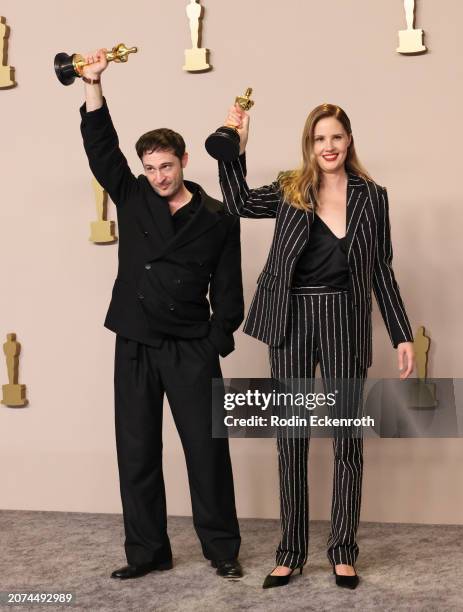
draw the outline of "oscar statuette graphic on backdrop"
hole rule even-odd
[[[9,407],[15,407],[17,408],[26,406],[29,402],[26,398],[26,385],[19,383],[19,357],[21,350],[21,345],[16,339],[16,333],[7,333],[7,340],[3,345],[3,351],[6,358],[8,377],[8,384],[2,385],[2,401],[1,403]]]
[[[93,178],[92,183],[96,201],[97,219],[96,221],[91,222],[91,228],[90,241],[96,244],[110,244],[117,241],[117,237],[115,231],[115,222],[107,219],[108,193],[98,182],[96,178]]]
[[[8,89],[16,86],[14,78],[14,68],[8,65],[7,66],[8,59],[7,48],[9,33],[9,28],[6,24],[6,20],[4,17],[0,17],[0,48],[1,52],[0,57],[1,62],[0,65],[0,89]]]
[[[415,11],[415,0],[404,0],[404,6],[406,18],[407,28],[408,29],[399,31],[399,47],[395,50],[399,53],[404,54],[417,54],[426,52],[427,48],[423,44],[423,29],[414,29]]]
[[[200,34],[201,18],[203,11],[203,7],[195,0],[190,0],[190,2],[186,8],[186,12],[189,22],[192,48],[185,50],[185,63],[182,70],[189,72],[202,72],[210,70],[211,67],[207,60],[209,52],[208,49],[199,47],[200,41]]]

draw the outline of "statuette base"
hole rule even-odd
[[[7,384],[2,386],[2,390],[3,396],[1,403],[7,406],[12,407],[19,407],[27,405],[28,401],[26,398],[26,385],[20,384]]]
[[[117,237],[115,233],[115,221],[102,220],[104,221],[99,221],[91,222],[91,232],[90,241],[97,243],[111,243],[116,241]]]
[[[408,393],[407,404],[409,409],[420,410],[428,410],[437,408],[439,404],[436,398],[436,383],[429,383],[418,379],[415,384],[408,388]]]
[[[407,54],[421,53],[427,50],[426,46],[423,45],[423,29],[408,29],[406,30],[399,31],[399,46],[396,50],[398,53]]]
[[[222,126],[207,138],[205,142],[205,146],[208,153],[217,160],[226,162],[235,160],[239,157],[240,147],[240,137],[238,132],[235,128],[227,126]]]
[[[190,49],[185,49],[185,64],[183,67],[184,71],[192,72],[209,70],[212,67],[208,64],[207,59],[208,49],[204,48],[194,48]]]
[[[13,75],[13,68],[9,66],[0,66],[0,88],[6,88],[15,86],[16,84],[12,77]]]

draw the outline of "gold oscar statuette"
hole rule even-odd
[[[230,125],[226,125],[219,128],[205,140],[205,146],[208,153],[214,158],[221,161],[231,161],[239,157],[240,143],[240,137],[236,126]],[[252,88],[248,88],[243,96],[236,97],[235,102],[245,111],[250,110],[255,102],[251,100]]]
[[[69,85],[73,83],[76,77],[82,77],[85,61],[81,54],[68,55],[62,51],[55,56],[54,65],[55,72],[58,79],[63,85]],[[106,53],[106,58],[108,62],[124,63],[128,61],[129,54],[138,52],[138,47],[132,47],[128,48],[125,44],[120,43]]]
[[[16,333],[8,333],[7,340],[3,345],[3,350],[6,358],[8,377],[8,384],[2,386],[2,404],[11,407],[22,407],[27,405],[28,401],[26,398],[26,386],[22,384],[18,384],[19,366],[19,356],[21,348],[20,343],[16,341]]]
[[[407,29],[399,31],[399,47],[395,50],[399,53],[404,54],[416,54],[425,52],[427,50],[423,43],[423,29],[414,29],[415,0],[404,0],[404,6],[406,17]]]

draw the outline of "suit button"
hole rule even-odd
[[[175,305],[173,304],[169,304],[169,309],[170,311],[174,311],[175,309]]]
[[[181,283],[181,279],[174,279],[174,284],[180,285]]]
[[[150,270],[151,268],[151,264],[147,263],[146,265],[145,263],[145,268],[146,270]]]
[[[204,262],[200,261],[198,263],[200,267],[203,267],[204,266]]]
[[[142,294],[138,294],[138,299],[143,300],[145,296]]]
[[[148,237],[149,234],[148,231],[144,230],[146,231],[143,231],[143,234],[145,238]]]

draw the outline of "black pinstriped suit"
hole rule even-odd
[[[373,290],[393,345],[412,340],[413,336],[391,265],[392,253],[386,189],[353,174],[349,174],[347,192],[347,249],[350,274],[350,294],[352,299],[355,348],[357,358],[367,367],[371,365],[372,355],[371,311],[372,305],[371,294]],[[245,180],[246,170],[245,155],[234,162],[219,162],[220,181],[225,205],[230,213],[251,218],[276,218],[275,233],[267,261],[257,283],[258,287],[253,299],[244,327],[244,332],[272,346],[279,346],[283,340],[287,326],[291,282],[297,260],[309,239],[314,213],[294,208],[283,200],[278,182],[256,189],[249,189]]]
[[[298,259],[307,245],[314,216],[313,212],[296,209],[284,200],[278,181],[257,189],[249,189],[245,179],[246,171],[245,156],[232,162],[219,162],[219,175],[225,205],[230,213],[249,218],[276,218],[273,242],[244,326],[244,332],[269,344],[272,376],[276,378],[313,378],[319,362],[326,391],[334,391],[333,382],[340,379],[344,397],[333,416],[360,417],[363,381],[372,362],[371,293],[373,289],[394,348],[402,342],[414,340],[391,264],[392,256],[387,194],[385,189],[352,173],[348,173],[345,247],[349,269],[349,292],[326,287],[292,288],[292,280]],[[295,568],[306,563],[308,551],[308,509],[307,458],[310,430],[299,437],[294,437],[287,431],[280,431],[277,438],[279,461],[282,536],[276,557],[277,564]],[[354,565],[358,554],[356,534],[359,523],[363,466],[363,443],[358,435],[334,435],[334,475],[331,517],[331,531],[328,541],[328,558],[333,565],[342,563]]]

